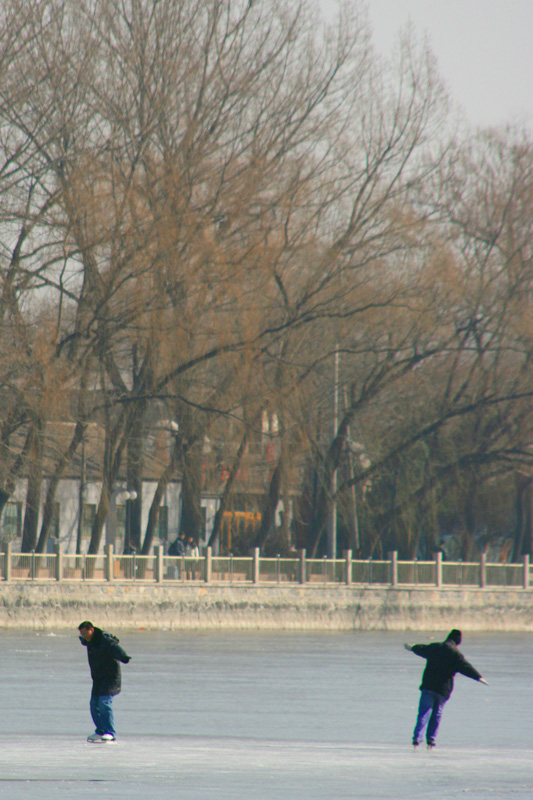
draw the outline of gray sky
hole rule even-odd
[[[398,36],[399,31],[411,20],[420,39],[427,34],[431,48],[438,61],[440,72],[451,96],[462,108],[470,124],[476,126],[504,125],[508,123],[526,124],[533,131],[533,0],[366,0],[370,21],[374,31],[374,44],[381,53],[387,55]],[[336,0],[318,0],[327,15],[337,6]]]

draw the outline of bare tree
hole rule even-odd
[[[435,520],[446,492],[482,467],[487,482],[494,474],[488,466],[525,460],[531,341],[527,312],[530,289],[530,144],[491,136],[460,152],[445,139],[446,99],[429,52],[408,37],[400,43],[396,61],[387,65],[374,55],[363,6],[346,4],[336,25],[325,32],[308,4],[219,0],[134,0],[4,3],[0,42],[1,114],[0,212],[5,233],[1,257],[0,320],[5,343],[0,382],[6,400],[1,435],[3,451],[1,504],[8,498],[18,475],[30,476],[24,546],[36,546],[36,515],[32,510],[44,469],[50,479],[38,549],[45,548],[57,482],[80,445],[88,421],[98,421],[105,431],[101,497],[88,550],[97,553],[114,486],[122,477],[138,493],[131,512],[130,544],[145,553],[151,548],[163,488],[174,475],[183,478],[184,527],[196,534],[200,523],[201,447],[207,432],[219,427],[237,466],[251,461],[245,444],[264,408],[278,415],[278,457],[263,482],[261,545],[268,539],[279,502],[299,492],[298,537],[313,553],[318,552],[332,503],[372,480],[365,517],[367,551],[386,540],[412,554]],[[144,433],[162,417],[164,405],[181,426],[162,471],[143,540],[141,531]],[[73,435],[50,462],[46,454],[47,423],[66,413],[67,397]],[[359,465],[341,479],[336,499],[331,478],[341,470],[353,434],[369,453],[370,467]],[[334,352],[341,352],[341,382],[347,398],[332,436],[331,365]],[[215,530],[235,484],[229,481]],[[504,428],[502,409],[514,422]]]

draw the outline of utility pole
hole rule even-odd
[[[76,549],[76,554],[80,554],[82,551],[82,543],[84,520],[84,515],[86,471],[86,460],[85,439],[85,435],[84,433],[81,443],[81,457],[78,508],[77,534]]]
[[[332,475],[330,489],[332,501],[328,517],[327,534],[327,554],[329,559],[336,559],[337,555],[337,504],[336,500],[337,482],[337,471],[335,468]],[[338,421],[338,398],[339,366],[339,353],[337,347],[334,356],[334,376],[333,399],[332,442],[337,435]]]

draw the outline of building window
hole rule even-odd
[[[158,534],[160,539],[166,541],[168,538],[168,506],[160,505],[159,509],[158,524]]]
[[[93,524],[96,517],[96,504],[84,504],[83,507],[82,532],[82,538],[90,538],[91,536]]]
[[[22,524],[22,502],[8,502],[5,507],[3,517],[2,532],[3,538],[17,538],[21,536]]]

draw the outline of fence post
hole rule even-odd
[[[260,581],[260,548],[254,548],[253,555],[253,583],[256,584]]]
[[[158,545],[156,548],[156,563],[155,578],[156,582],[161,583],[163,582],[164,552],[164,548],[163,545]]]
[[[442,586],[443,571],[442,562],[442,552],[439,551],[434,554],[436,575],[435,578],[435,583],[437,588],[441,588]]]
[[[389,553],[389,557],[391,565],[391,586],[396,587],[398,583],[398,567],[397,558],[398,554],[396,550]]]
[[[6,550],[4,558],[4,577],[5,581],[10,582],[12,575],[12,542],[7,542],[5,550]]]
[[[211,583],[212,575],[212,547],[208,546],[206,551],[205,574],[205,583]]]
[[[530,575],[530,554],[525,554],[523,558],[523,589],[529,589],[530,585],[529,575]]]
[[[305,584],[307,579],[306,570],[306,548],[300,550],[299,580],[300,584]]]
[[[56,568],[55,573],[56,581],[61,582],[63,578],[63,556],[62,547],[58,541],[55,546],[55,551],[56,561],[55,566]]]
[[[480,556],[480,588],[485,588],[486,582],[486,555],[484,551]]]
[[[113,552],[114,548],[113,544],[109,544],[105,546],[106,581],[112,582],[114,578],[114,563]]]
[[[351,585],[352,581],[352,549],[344,551],[345,561],[345,581],[346,585]]]

